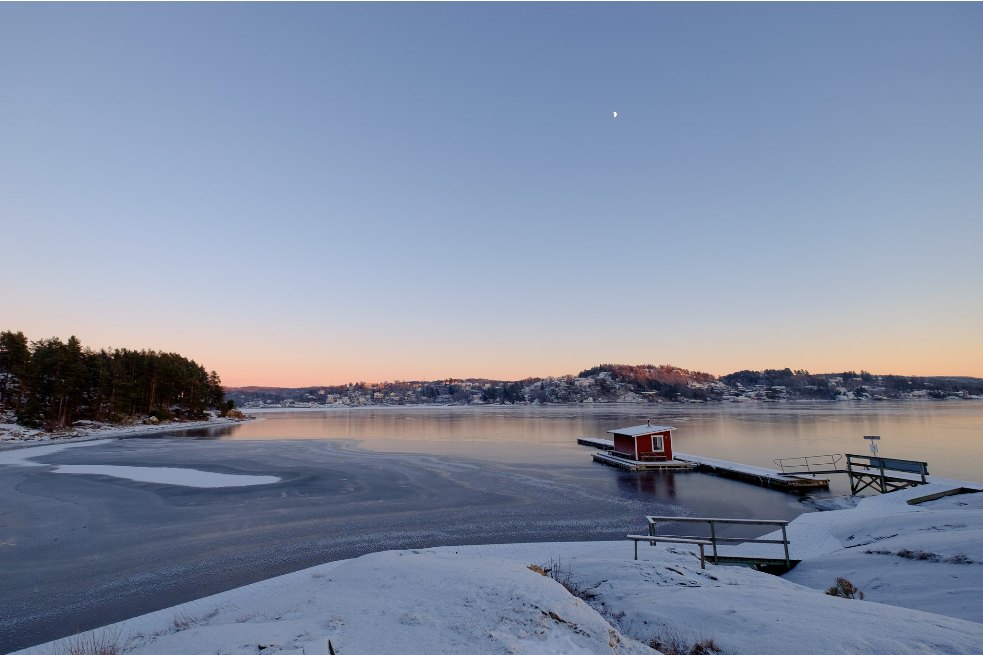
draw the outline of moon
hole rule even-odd
[[[612,114],[612,118],[616,118],[618,117],[618,113],[617,111],[613,111]]]

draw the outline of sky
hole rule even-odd
[[[2,4],[0,21],[0,330],[22,330],[31,339],[77,335],[85,346],[171,350],[218,371],[226,385],[299,386],[364,381],[563,375],[603,363],[666,363],[717,374],[764,368],[983,376],[983,4],[933,4],[564,4],[75,4]]]

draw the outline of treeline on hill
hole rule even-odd
[[[896,375],[876,375],[864,370],[835,373],[811,374],[805,370],[793,370],[786,368],[758,371],[744,370],[720,377],[718,381],[731,387],[781,389],[787,397],[798,399],[837,399],[846,395],[858,398],[866,397],[899,398],[920,394],[939,399],[960,395],[983,395],[983,380],[972,378],[927,377]]]
[[[216,408],[226,413],[232,406],[226,402],[219,377],[214,371],[208,373],[201,365],[178,354],[141,350],[116,349],[95,351],[84,347],[74,335],[63,343],[58,337],[29,342],[22,332],[0,332],[0,408],[14,412],[19,424],[51,430],[69,426],[79,419],[116,423],[130,421],[132,417],[149,415],[161,420],[176,418],[199,419],[204,417],[206,409]]]
[[[762,371],[742,370],[718,378],[711,374],[667,365],[600,364],[574,375],[506,381],[478,378],[431,381],[404,381],[297,388],[271,388],[249,387],[226,389],[227,396],[246,406],[305,404],[381,405],[426,404],[502,404],[523,403],[538,404],[694,402],[814,400],[842,401],[846,400],[933,399],[977,398],[983,395],[983,379],[962,377],[925,377],[871,374],[867,371],[813,374],[805,370],[767,369]]]
[[[637,365],[603,364],[580,372],[578,378],[590,378],[606,372],[612,380],[629,385],[632,390],[639,393],[653,393],[665,398],[672,399],[684,398],[698,400],[708,400],[707,390],[701,386],[713,383],[717,380],[712,374],[696,371],[692,371],[669,365]],[[602,391],[607,391],[604,387],[602,382]]]

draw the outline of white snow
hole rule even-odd
[[[694,455],[682,452],[674,451],[672,456],[678,460],[736,472],[743,473],[776,480],[787,480],[788,476],[782,475],[780,471],[776,470],[724,460],[701,456]]]
[[[264,476],[227,474],[172,467],[149,467],[102,465],[60,465],[51,472],[57,473],[102,475],[138,481],[201,488],[210,488],[261,485],[279,482],[280,478],[273,476]]]
[[[110,443],[109,439],[102,439],[71,443],[64,443],[40,446],[25,447],[7,450],[0,450],[0,465],[37,466],[44,466],[48,464],[30,461],[35,458],[72,448],[91,446]]]
[[[794,652],[800,654],[852,653],[865,655],[980,654],[983,645],[983,494],[963,494],[915,505],[906,501],[948,488],[933,485],[860,500],[856,507],[802,515],[789,525],[794,556],[805,560],[783,579],[743,568],[711,565],[701,571],[694,550],[686,546],[639,546],[639,561],[633,561],[630,541],[469,546],[383,552],[321,565],[136,618],[116,625],[127,653],[138,655],[244,653],[262,653],[325,654],[328,638],[339,655],[386,653],[650,653],[647,642],[673,635],[688,645],[709,638],[726,654]],[[842,575],[866,592],[866,600],[839,599],[822,593]],[[938,555],[938,562],[867,552],[874,549],[922,551]],[[553,570],[563,585],[528,568],[532,563]],[[52,653],[65,642],[20,651],[37,655]]]
[[[137,481],[200,488],[212,488],[259,485],[279,482],[281,478],[274,476],[267,476],[228,474],[173,467],[150,467],[107,465],[55,465],[37,462],[31,459],[63,451],[65,449],[110,443],[110,440],[100,440],[30,447],[0,451],[0,465],[31,466],[55,466],[52,473],[102,475]]]
[[[91,421],[79,421],[69,431],[52,433],[26,427],[10,422],[0,423],[0,445],[43,442],[83,441],[91,438],[113,437],[117,438],[143,435],[161,432],[178,432],[198,428],[240,423],[242,421],[214,416],[208,419],[197,421],[181,421],[167,422],[151,425],[138,424],[122,425],[113,425]]]

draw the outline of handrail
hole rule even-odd
[[[672,522],[705,523],[709,525],[710,533],[709,539],[712,546],[712,555],[714,564],[718,564],[718,543],[726,542],[731,543],[747,543],[751,542],[783,544],[786,567],[791,568],[789,550],[789,541],[787,533],[788,520],[753,519],[738,519],[699,517],[660,516],[647,516],[649,537],[664,537],[682,539],[708,539],[703,536],[656,535],[656,526],[658,522]],[[770,525],[780,525],[782,533],[782,540],[773,539],[722,537],[716,537],[716,524],[730,524],[747,525],[751,524]]]
[[[814,466],[817,472],[828,472],[830,466],[839,471],[839,464],[843,458],[843,454],[827,454],[825,455],[814,455],[797,457],[781,458],[773,460],[776,466],[780,467],[783,473],[798,472],[811,473]],[[806,470],[789,471],[785,469],[804,469]],[[799,460],[803,463],[791,463]],[[827,468],[819,468],[821,466]]]
[[[654,546],[659,541],[670,543],[682,543],[699,545],[700,557],[701,569],[705,569],[705,546],[712,545],[710,541],[705,539],[699,538],[659,536],[647,536],[630,534],[626,537],[634,542],[634,559],[638,561],[638,542],[642,540],[650,542]]]
[[[716,523],[735,524],[751,524],[774,525],[787,525],[789,521],[785,520],[747,519],[720,518],[714,517],[691,517],[669,516],[646,516],[646,519],[651,523],[655,521],[692,522],[703,522],[712,521]]]

